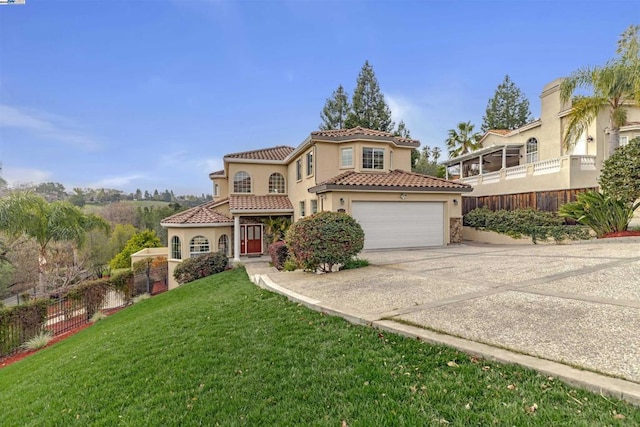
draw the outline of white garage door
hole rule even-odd
[[[444,246],[444,204],[439,202],[352,202],[353,217],[361,224],[365,234],[364,249],[377,249],[430,246]]]

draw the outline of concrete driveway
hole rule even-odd
[[[417,329],[440,332],[464,342],[479,343],[577,367],[640,383],[640,238],[623,238],[564,245],[507,246],[466,244],[430,249],[364,252],[361,256],[371,263],[370,267],[322,275],[299,272],[280,272],[264,266],[246,264],[249,275],[266,274],[276,290],[298,297],[316,307],[393,329]]]

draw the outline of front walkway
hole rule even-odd
[[[325,275],[318,275],[300,272],[278,272],[264,263],[247,265],[247,272],[253,280],[317,309],[341,315],[350,320],[449,345],[487,357],[525,365],[589,388],[617,395],[640,404],[640,238],[627,238],[566,245],[494,246],[470,244],[422,250],[368,252],[361,255],[373,264],[366,268]],[[570,366],[583,368],[591,372],[575,369]],[[605,373],[607,377],[592,372]]]

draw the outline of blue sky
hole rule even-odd
[[[108,187],[126,191],[171,189],[177,194],[211,193],[208,173],[221,168],[223,154],[277,145],[297,145],[320,124],[319,113],[329,95],[341,83],[351,95],[361,67],[367,59],[372,65],[396,121],[404,119],[413,137],[427,145],[444,147],[447,130],[468,119],[479,129],[488,100],[507,73],[528,97],[534,117],[539,115],[539,96],[543,85],[584,65],[598,65],[613,57],[619,34],[631,24],[640,23],[640,2],[634,1],[242,1],[169,0],[59,1],[26,0],[25,6],[0,6],[0,154],[4,178],[11,183],[61,181],[69,191],[74,187]]]

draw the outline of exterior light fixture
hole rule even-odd
[[[459,202],[458,203],[458,199],[453,199],[453,202],[454,206],[457,206]]]
[[[592,143],[594,140],[593,136],[589,135],[588,137],[587,135],[587,141],[588,143]]]
[[[344,205],[345,201],[344,198],[341,197],[339,200],[340,201],[340,205]]]
[[[403,201],[404,200],[407,198],[407,194],[405,193],[401,193],[400,197]]]

